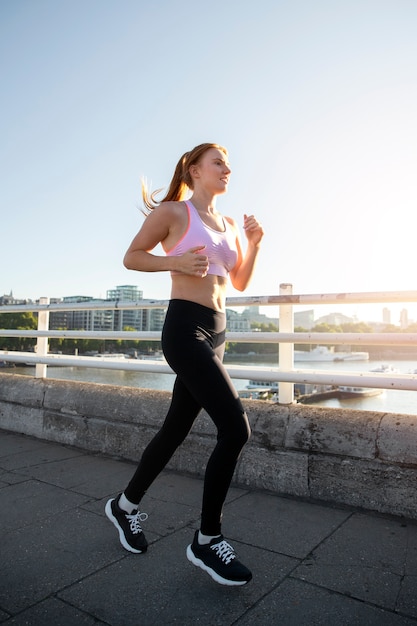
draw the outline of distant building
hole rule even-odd
[[[133,285],[124,285],[115,287],[114,289],[107,290],[106,296],[108,300],[112,300],[115,301],[119,300],[128,301],[138,301],[143,299],[143,293],[137,286]]]
[[[9,295],[6,294],[2,296],[0,296],[0,306],[3,306],[16,304],[16,302],[13,296],[12,290]]]
[[[408,310],[406,309],[402,309],[400,315],[400,326],[402,330],[406,329],[409,325]]]
[[[272,324],[278,326],[278,319],[269,317],[265,314],[259,312],[259,306],[251,306],[244,309],[242,315],[250,321],[250,324],[267,324],[265,325]]]
[[[119,310],[114,310],[114,330],[124,330],[126,327],[133,328],[138,331],[152,331],[156,332],[161,331],[164,323],[166,312],[166,307],[152,308],[153,309],[144,308],[140,308],[139,303],[143,298],[143,292],[137,286],[131,285],[123,285],[107,291],[107,299],[115,301],[130,301],[138,303],[138,306],[133,309]]]
[[[314,310],[313,309],[306,311],[294,312],[294,327],[299,327],[303,328],[307,330],[311,330],[315,324],[314,317]]]
[[[140,309],[135,307],[134,309],[117,309],[113,311],[113,330],[117,331],[121,331],[128,327],[138,331],[147,330],[149,313],[149,309]],[[137,286],[129,285],[123,285],[107,291],[107,299],[113,301],[127,301],[138,302],[143,299],[143,292]]]
[[[331,313],[325,316],[323,316],[315,320],[315,325],[324,324],[332,325],[337,326],[344,324],[350,323],[354,323],[357,319],[336,312],[335,313]]]
[[[162,330],[165,319],[166,313],[166,308],[157,308],[153,309],[147,309],[146,312],[148,313],[147,320],[147,327],[141,330],[147,330],[156,332]]]
[[[165,308],[148,309],[140,307],[140,302],[143,298],[143,292],[135,285],[123,285],[107,291],[107,299],[96,299],[89,296],[67,296],[62,299],[63,303],[72,304],[88,302],[94,304],[134,301],[137,306],[131,309],[110,309],[91,310],[85,309],[70,311],[64,311],[50,312],[50,329],[58,329],[104,331],[122,331],[126,328],[132,328],[138,331],[158,331],[162,330],[166,312]]]
[[[113,330],[113,310],[94,310],[82,309],[66,312],[66,317],[67,323],[66,328],[70,330],[107,331]],[[97,299],[87,296],[68,296],[63,298],[63,303],[74,303],[74,304],[83,302],[96,303],[102,303],[107,301],[103,299]],[[51,316],[56,314],[54,312]]]
[[[385,307],[384,306],[382,313],[382,319],[384,324],[389,325],[391,324],[391,312],[389,308]]]
[[[250,321],[249,317],[246,315],[246,311],[239,313],[231,309],[226,309],[227,330],[230,332],[248,332],[251,330]]]
[[[30,302],[30,300],[24,299],[18,299],[14,298],[13,293],[14,292],[10,291],[10,294],[6,294],[2,296],[0,296],[0,306],[26,304]]]
[[[68,313],[70,312],[64,311],[56,311],[50,313],[49,320],[49,327],[51,330],[55,330],[68,329]],[[62,302],[62,298],[50,298],[50,303],[53,304]]]

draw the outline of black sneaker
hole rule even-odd
[[[112,522],[118,530],[121,544],[125,549],[134,553],[141,553],[146,552],[148,545],[139,522],[145,521],[148,517],[146,513],[141,513],[137,510],[130,514],[121,509],[118,504],[120,498],[120,494],[116,499],[110,499],[105,506],[105,512],[107,516]]]
[[[205,571],[217,582],[221,584],[230,586],[243,585],[249,582],[252,578],[252,573],[241,562],[237,560],[234,549],[224,540],[223,536],[213,539],[206,545],[200,545],[198,542],[198,531],[196,531],[194,538],[193,543],[187,547],[187,557],[192,563]]]

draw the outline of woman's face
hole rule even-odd
[[[195,185],[202,185],[213,194],[221,194],[226,192],[231,172],[230,166],[225,153],[216,148],[209,148],[201,157],[198,163],[189,169]]]

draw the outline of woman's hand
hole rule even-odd
[[[249,215],[244,214],[244,224],[243,228],[247,239],[249,243],[255,246],[259,245],[263,237],[264,233],[262,226],[258,221],[253,215]]]
[[[260,243],[264,235],[263,227],[253,215],[249,215],[244,214],[244,224],[243,228],[247,239],[248,245],[246,250],[243,254],[239,235],[237,238],[238,254],[238,260],[235,266],[230,273],[231,282],[234,288],[240,291],[244,291],[248,286],[251,280],[255,268],[256,262],[260,249]]]
[[[206,246],[198,246],[190,249],[185,253],[177,258],[176,256],[177,264],[176,271],[178,271],[190,275],[201,277],[206,277],[209,266],[208,257],[205,255],[199,253],[199,251],[204,250]]]

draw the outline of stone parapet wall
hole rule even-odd
[[[239,461],[235,475],[235,484],[338,504],[342,504],[417,519],[417,416],[297,405],[282,406],[268,402],[245,400],[253,435]],[[81,382],[41,379],[11,374],[0,374],[0,428],[137,462],[146,445],[159,428],[169,405],[170,393],[166,392]],[[202,411],[189,436],[173,457],[167,468],[203,477],[206,462],[215,444],[215,430],[209,417]]]

